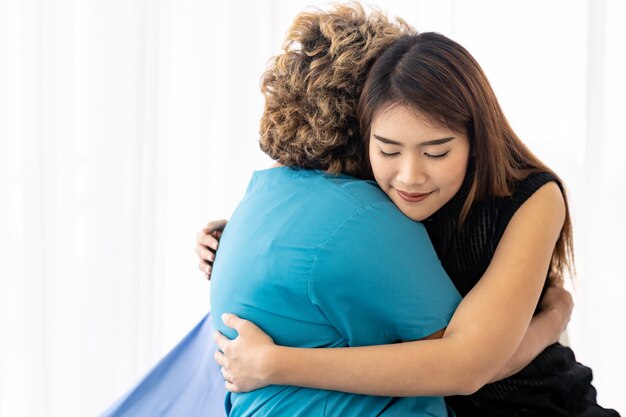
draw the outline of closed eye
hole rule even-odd
[[[436,160],[438,159],[442,159],[448,156],[449,152],[448,150],[447,152],[440,154],[434,155],[426,153],[424,154],[427,158]]]
[[[387,153],[379,149],[379,155],[385,158],[392,158],[397,156],[401,153],[399,152]]]

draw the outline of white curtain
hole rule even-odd
[[[258,149],[258,122],[263,104],[257,83],[269,57],[277,52],[292,16],[314,1],[214,2],[199,0],[0,0],[0,417],[97,415],[136,381],[207,312],[210,286],[196,268],[195,233],[210,219],[228,217],[243,194],[251,170],[266,167],[270,162]],[[626,4],[620,0],[488,1],[381,1],[377,6],[403,17],[422,31],[434,30],[452,37],[468,48],[483,66],[514,128],[532,149],[562,176],[570,188],[577,252],[576,308],[568,333],[579,360],[593,367],[601,403],[626,413],[624,318],[626,314],[626,227],[621,218],[626,211],[626,148],[623,128],[626,63]]]

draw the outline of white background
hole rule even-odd
[[[258,122],[263,106],[258,82],[269,57],[277,53],[292,17],[313,1],[103,0],[0,0],[0,416],[96,416],[135,382],[208,311],[209,286],[196,267],[195,234],[209,219],[228,217],[244,192],[251,170],[269,166],[269,161],[258,149]],[[577,253],[576,305],[569,332],[578,360],[593,367],[600,403],[626,413],[625,363],[626,229],[626,140],[623,130],[626,90],[626,2],[618,0],[437,1],[380,1],[379,6],[402,17],[422,31],[436,30],[462,43],[483,66],[512,125],[527,144],[563,177],[570,189]]]

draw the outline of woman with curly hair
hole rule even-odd
[[[366,72],[380,52],[402,35],[412,32],[402,21],[391,22],[379,11],[368,15],[357,5],[298,15],[288,35],[284,53],[277,57],[261,81],[266,103],[261,124],[261,148],[277,162],[269,169],[254,172],[246,193],[221,236],[220,255],[214,267],[211,300],[214,327],[231,336],[235,334],[220,322],[220,312],[233,311],[260,324],[281,344],[296,347],[364,346],[427,338],[442,333],[461,298],[440,264],[423,225],[404,215],[375,183],[357,178],[367,161],[353,112]],[[448,410],[442,397],[410,397],[372,396],[288,386],[268,386],[250,393],[219,395],[225,387],[212,357],[210,319],[206,318],[133,390],[109,410],[105,416],[193,416],[222,414],[225,403],[228,415],[299,416],[448,416]],[[446,162],[451,174],[442,178],[440,203],[452,197],[463,183],[469,147],[460,145],[458,155]],[[332,46],[314,41],[328,37],[335,39]]]
[[[572,301],[560,285],[563,273],[572,266],[572,231],[562,180],[525,147],[510,127],[482,70],[465,48],[438,33],[404,34],[383,52],[370,70],[359,59],[374,39],[370,33],[348,30],[359,25],[334,22],[312,13],[289,33],[294,39],[262,80],[267,103],[262,125],[261,147],[282,166],[255,176],[243,201],[254,206],[239,206],[221,237],[219,254],[211,271],[214,326],[228,337],[215,336],[221,351],[215,354],[231,395],[226,400],[234,415],[308,415],[303,410],[322,415],[446,415],[440,402],[411,402],[411,396],[466,395],[446,399],[458,416],[617,416],[597,405],[590,369],[576,362],[572,351],[555,342],[568,320]],[[382,203],[365,198],[363,184],[343,176],[327,176],[337,171],[373,179],[408,219],[423,221],[437,253],[463,299],[446,328],[433,333],[452,298],[435,275],[428,247],[413,248],[408,232],[421,240],[422,233],[378,211]],[[212,227],[200,233],[198,250],[204,270],[218,244]],[[309,185],[311,176],[329,181],[358,200],[357,206],[341,205],[334,192]],[[255,200],[255,192],[279,189],[273,198]],[[240,262],[255,268],[242,279]],[[338,391],[382,397],[344,397]],[[326,171],[313,173],[284,167],[303,167]],[[297,177],[299,182],[288,182],[281,172]],[[391,343],[428,337],[437,340]],[[367,73],[362,92],[357,80]],[[369,400],[385,408],[370,407]],[[267,236],[267,219],[273,219]]]

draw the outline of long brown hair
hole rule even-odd
[[[566,270],[573,272],[573,245],[572,228],[566,193],[561,179],[523,144],[509,124],[481,67],[465,48],[441,34],[429,32],[401,37],[379,57],[368,74],[358,105],[358,116],[366,151],[369,147],[370,128],[373,118],[382,111],[397,105],[406,106],[453,130],[466,132],[470,145],[470,155],[475,159],[469,191],[460,214],[459,224],[463,224],[473,203],[490,197],[510,196],[516,184],[534,172],[547,172],[554,176],[563,192],[566,208],[565,221],[552,256],[550,268],[551,276],[561,277]],[[367,170],[371,171],[368,158]]]

